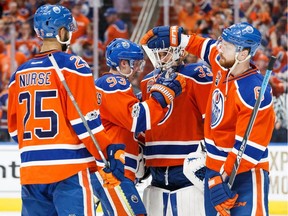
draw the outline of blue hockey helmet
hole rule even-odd
[[[106,58],[106,63],[109,67],[114,68],[119,67],[120,61],[121,60],[127,60],[130,62],[130,66],[135,60],[142,60],[144,59],[144,55],[143,51],[139,45],[128,40],[120,38],[116,38],[110,42],[106,48],[106,54],[105,52]]]
[[[37,34],[38,37],[45,38],[55,38],[58,34],[58,30],[62,27],[63,27],[68,31],[71,33],[75,31],[77,29],[77,25],[76,22],[71,13],[66,7],[59,5],[53,5],[47,4],[38,8],[34,16],[34,29]]]
[[[237,49],[236,48],[237,52],[241,51],[245,48],[249,48],[250,50],[250,54],[252,57],[255,53],[261,42],[261,33],[255,28],[250,24],[246,22],[242,22],[242,23],[233,24],[233,25],[229,27],[224,29],[221,36],[224,40],[235,45]]]

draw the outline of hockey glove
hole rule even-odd
[[[124,153],[125,145],[123,144],[112,144],[107,147],[107,153],[108,157],[109,167],[106,167],[99,171],[104,181],[104,187],[114,187],[120,184],[123,179],[125,178],[124,176],[125,152]]]
[[[155,84],[150,88],[151,96],[154,98],[160,103],[163,108],[170,104],[176,96],[180,95],[181,93],[185,91],[186,81],[184,77],[181,74],[177,73],[172,73],[169,78],[165,78],[161,76],[157,79]]]
[[[175,47],[179,46],[181,41],[181,34],[183,33],[183,29],[182,27],[174,26],[159,26],[152,29],[151,29],[144,35],[140,41],[141,46],[142,45],[147,44],[148,48],[152,49],[155,48],[162,48],[160,49],[171,47],[169,46]]]
[[[228,216],[230,215],[226,210],[232,209],[238,197],[238,193],[237,195],[236,193],[231,191],[228,186],[224,181],[223,183],[222,178],[220,174],[209,179],[208,184],[210,192],[210,195],[211,201],[215,208],[217,212],[219,212],[221,216]]]

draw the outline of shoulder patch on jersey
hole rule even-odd
[[[247,76],[241,79],[235,81],[236,87],[237,85],[237,92],[242,101],[248,106],[253,107],[255,107],[254,106],[259,95],[261,86],[264,78],[262,75],[257,73],[258,74],[252,74],[251,76]],[[271,89],[270,85],[268,84],[260,105],[260,108],[264,107],[270,104],[272,100]]]
[[[89,121],[90,121],[94,120],[98,118],[98,114],[97,110],[93,110],[93,111],[87,113],[86,116],[88,120]]]
[[[140,107],[139,103],[137,103],[133,105],[131,115],[132,118],[138,118],[140,113]]]

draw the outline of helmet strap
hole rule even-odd
[[[129,78],[129,75],[130,77],[133,72],[133,70],[131,67],[130,72],[129,74],[125,74],[121,72],[121,70],[119,66],[116,67],[116,68],[119,73],[123,76],[127,78]]]
[[[67,46],[66,51],[68,51],[68,50],[72,36],[72,32],[69,31],[68,33],[69,35],[69,39],[66,41],[61,41],[61,40],[58,34],[57,33],[56,37],[57,40],[60,44],[65,45]]]
[[[239,61],[238,58],[239,52],[236,52],[235,57],[235,62],[231,68],[230,67],[229,73],[230,73],[234,70],[237,65],[246,61],[251,58],[251,57],[250,53],[244,60]]]

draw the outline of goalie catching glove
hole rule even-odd
[[[208,184],[210,195],[211,201],[215,208],[217,212],[219,212],[221,216],[227,216],[231,215],[226,211],[232,208],[234,208],[233,207],[239,195],[229,189],[228,184],[222,180],[222,177],[219,172],[218,174],[214,176],[209,179]]]
[[[120,185],[121,181],[123,181],[125,177],[124,176],[125,153],[124,151],[126,145],[122,144],[112,144],[107,147],[107,153],[108,157],[109,167],[106,167],[99,171],[100,174],[103,179],[104,183],[103,187],[112,188],[119,185]]]
[[[165,78],[167,72],[163,72],[159,78],[157,79],[155,84],[150,88],[151,96],[154,98],[160,103],[163,108],[170,104],[176,96],[180,95],[181,93],[185,91],[186,82],[184,77],[181,74],[173,72],[174,73],[170,73],[168,78]]]
[[[151,29],[144,35],[140,41],[141,46],[142,45],[146,45],[147,43],[148,48],[152,49],[155,48],[161,48],[161,49],[165,48],[169,48],[170,46],[175,47],[179,46],[181,42],[181,34],[183,33],[183,29],[182,27],[174,26],[159,26],[152,29]]]

